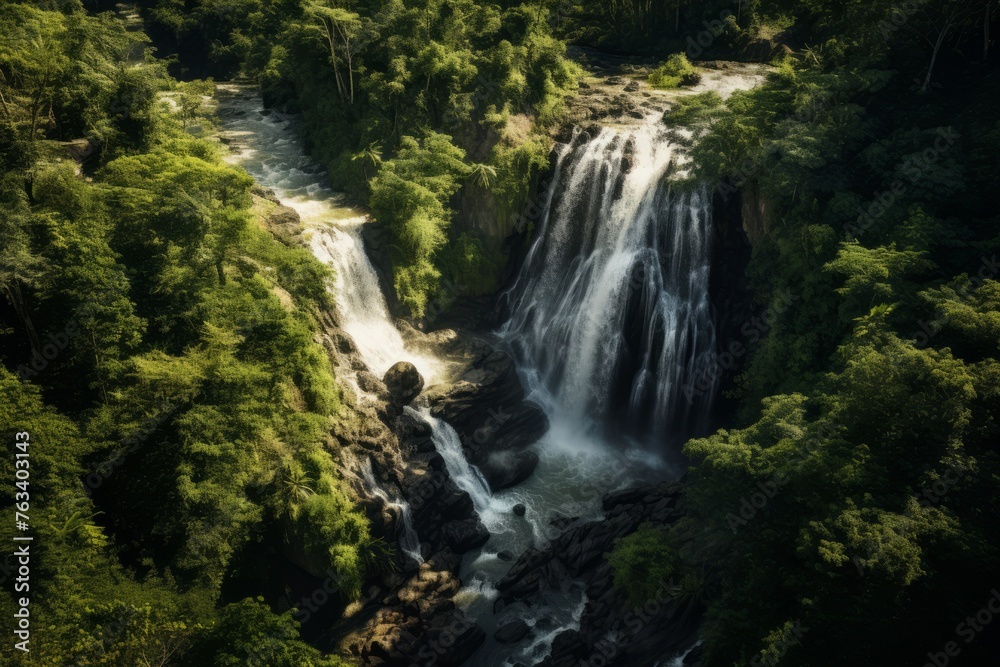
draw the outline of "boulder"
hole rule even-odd
[[[560,515],[555,515],[553,519],[548,523],[558,530],[564,530],[574,523],[579,520],[579,517],[568,517]]]
[[[426,394],[434,416],[443,419],[453,426],[461,437],[463,445],[472,452],[471,461],[478,465],[488,452],[516,448],[522,448],[534,443],[548,430],[548,419],[539,406],[527,401],[513,362],[507,353],[486,347],[455,384],[433,388]]]
[[[516,485],[529,477],[538,465],[539,459],[535,452],[527,450],[506,450],[487,454],[485,460],[481,461],[478,466],[493,492]]]
[[[401,361],[393,365],[385,374],[382,380],[388,391],[391,404],[402,406],[407,405],[415,399],[423,389],[424,381],[415,366],[411,362]]]
[[[602,499],[602,509],[607,512],[619,505],[632,504],[638,502],[652,491],[653,487],[650,485],[640,485],[609,492],[604,495]]]
[[[477,518],[449,522],[442,527],[442,533],[445,540],[454,552],[460,554],[483,545],[487,542],[490,536],[489,532]]]

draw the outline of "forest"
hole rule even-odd
[[[993,45],[1000,5],[989,0],[707,0],[140,0],[134,6],[99,0],[0,0],[0,416],[4,442],[1,540],[16,545],[15,507],[31,498],[31,651],[19,650],[9,630],[0,650],[2,664],[57,666],[247,665],[275,667],[411,664],[346,646],[351,606],[378,606],[364,591],[399,574],[401,551],[346,469],[370,417],[326,345],[330,324],[345,319],[333,289],[335,269],[273,230],[277,199],[228,158],[214,99],[222,81],[252,85],[268,112],[295,118],[296,135],[333,190],[358,203],[385,237],[387,307],[409,330],[430,331],[472,309],[494,310],[548,219],[530,214],[553,181],[558,149],[585,141],[571,134],[573,100],[595,86],[591,67],[607,58],[633,63],[643,84],[668,91],[698,84],[709,62],[759,63],[768,70],[760,85],[725,96],[711,91],[673,97],[656,124],[684,128],[690,167],[670,192],[709,190],[716,222],[734,214],[747,246],[745,266],[711,266],[738,275],[747,314],[768,313],[766,328],[717,337],[718,351],[738,358],[713,424],[683,442],[685,513],[669,525],[646,523],[617,538],[600,557],[624,606],[642,608],[667,578],[682,580],[680,599],[697,620],[697,663],[612,658],[601,665],[988,665],[1000,654],[1000,631],[983,616],[1000,583],[1000,201],[1000,67]],[[299,606],[279,603],[282,565],[289,558],[327,583],[335,602],[321,634],[304,630]],[[0,611],[9,625],[20,607],[16,557],[0,555]],[[15,485],[19,432],[30,433],[30,487]],[[390,407],[383,429],[403,429]],[[459,664],[499,666],[480,655]]]

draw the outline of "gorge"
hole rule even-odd
[[[714,362],[716,343],[709,280],[714,233],[710,188],[670,179],[684,170],[685,149],[654,107],[640,119],[615,127],[573,129],[567,141],[554,147],[551,174],[531,244],[515,280],[500,295],[500,309],[507,313],[496,332],[458,332],[511,354],[528,401],[542,407],[548,426],[539,440],[498,447],[492,442],[477,460],[473,439],[493,422],[463,435],[426,407],[406,413],[430,426],[432,441],[454,485],[467,494],[490,539],[463,557],[455,602],[486,634],[485,644],[467,657],[474,665],[542,664],[560,634],[579,631],[588,600],[585,581],[567,573],[520,602],[496,589],[499,582],[525,563],[525,553],[551,547],[567,530],[604,519],[609,494],[677,478],[683,469],[678,447],[687,435],[705,430],[714,392],[711,385],[692,400],[691,386]],[[435,352],[436,342],[409,326],[406,343],[389,311],[374,264],[366,255],[360,228],[366,216],[345,204],[299,147],[295,119],[269,109],[247,88],[220,86],[222,136],[231,153],[230,162],[244,168],[298,215],[304,228],[302,235],[316,257],[333,268],[339,328],[352,339],[366,368],[354,369],[352,382],[361,402],[379,399],[358,372],[380,378],[397,362],[411,362],[423,378],[433,405],[448,399],[448,387],[463,371],[461,362]],[[394,509],[399,549],[417,565],[433,554],[419,552],[421,525],[414,525],[402,491],[387,492],[373,475],[370,458],[361,465],[364,491]],[[505,488],[493,488],[471,458],[506,471],[523,464],[525,451],[531,453],[525,479]],[[736,72],[711,77],[694,92],[721,91],[725,94],[759,82],[759,75]],[[665,660],[694,642],[687,625],[680,636],[665,639],[660,657]],[[485,404],[474,409],[496,415],[497,428],[510,418],[505,405]],[[508,622],[525,628],[512,642]]]

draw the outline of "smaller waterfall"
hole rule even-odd
[[[304,234],[315,256],[334,270],[333,290],[342,329],[350,335],[366,365],[380,378],[393,363],[407,360],[415,365],[429,385],[439,376],[441,363],[432,356],[408,349],[389,312],[376,271],[365,252],[361,230],[367,219],[361,211],[348,207],[340,194],[332,190],[322,170],[304,153],[295,135],[296,120],[272,110],[265,115],[260,99],[255,95],[243,95],[238,84],[220,84],[219,89],[232,95],[220,113],[225,119],[225,132],[230,151],[226,161],[244,168],[260,184],[273,190],[282,204],[295,210],[306,230]]]
[[[399,545],[403,553],[420,565],[424,562],[421,552],[420,541],[413,524],[411,505],[403,499],[392,495],[382,487],[378,483],[374,476],[370,457],[365,459],[361,467],[361,475],[367,489],[371,494],[380,499],[389,507],[394,508],[401,519],[402,529],[399,538]]]
[[[443,458],[450,477],[458,487],[469,494],[475,508],[483,523],[492,533],[496,533],[508,519],[514,503],[494,497],[487,482],[478,468],[467,460],[464,454],[460,437],[451,425],[432,416],[426,407],[418,411],[407,408],[413,414],[428,422],[432,428],[432,441],[437,451]]]
[[[684,662],[688,655],[702,644],[702,640],[698,640],[695,644],[675,657],[666,662],[658,663],[653,667],[684,667]]]
[[[379,378],[397,361],[408,361],[414,364],[427,383],[432,383],[436,377],[439,364],[435,359],[408,349],[390,314],[376,273],[365,251],[360,231],[367,218],[363,216],[336,219],[331,226],[317,226],[313,232],[310,243],[313,254],[334,269],[335,275],[333,289],[338,310],[342,315],[342,327],[352,338],[366,364]]]

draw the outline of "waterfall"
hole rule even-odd
[[[409,361],[415,365],[427,384],[433,382],[437,372],[437,362],[429,357],[408,350],[399,331],[392,320],[376,273],[364,249],[359,229],[368,220],[363,215],[337,219],[332,225],[315,229],[310,242],[311,250],[316,257],[334,269],[335,275],[333,289],[338,310],[342,315],[341,326],[352,338],[366,364],[379,378],[396,362]]]
[[[422,408],[419,412],[407,407],[407,411],[428,422],[432,429],[432,442],[444,461],[449,476],[460,489],[468,493],[481,520],[491,533],[499,533],[510,520],[510,511],[515,503],[508,500],[501,500],[493,495],[488,483],[479,469],[468,461],[464,453],[460,437],[451,425],[432,416],[428,408]]]
[[[330,188],[323,173],[304,153],[296,137],[294,121],[275,111],[265,112],[257,94],[245,94],[237,84],[220,84],[219,89],[231,96],[220,110],[230,151],[227,162],[243,167],[260,184],[273,190],[280,203],[295,210],[303,223],[313,253],[334,270],[333,291],[342,329],[352,337],[365,364],[380,377],[395,362],[405,360],[412,362],[428,382],[437,374],[440,364],[436,359],[408,350],[391,318],[374,268],[364,251],[359,229],[366,219],[359,212],[344,205],[342,196]],[[414,528],[411,508],[405,500],[380,486],[373,475],[370,458],[352,467],[358,468],[366,490],[395,511],[400,523],[399,547],[403,554],[422,564],[419,538]]]
[[[331,189],[323,171],[304,153],[296,136],[295,119],[273,111],[265,112],[259,96],[241,94],[240,85],[220,84],[217,89],[231,96],[219,112],[224,121],[225,135],[230,151],[226,161],[244,168],[257,182],[273,191],[282,205],[292,208],[299,216],[314,255],[334,270],[333,290],[341,328],[351,336],[368,368],[380,378],[397,361],[409,361],[415,365],[429,385],[440,373],[441,362],[431,356],[407,348],[390,315],[377,273],[365,252],[360,230],[367,219],[362,212],[345,205],[342,194]]]
[[[572,142],[558,147],[551,194],[542,202],[534,241],[517,282],[506,295],[511,316],[501,332],[512,350],[533,399],[541,402],[553,427],[535,447],[541,461],[532,476],[521,485],[492,494],[478,469],[467,461],[455,429],[422,409],[419,416],[432,426],[432,440],[456,485],[467,493],[492,538],[484,548],[464,559],[461,574],[464,586],[455,600],[491,637],[499,622],[517,617],[532,625],[535,639],[516,645],[502,645],[490,639],[469,664],[538,664],[561,630],[578,628],[587,602],[583,586],[573,582],[544,594],[532,606],[510,605],[496,614],[494,584],[512,567],[501,551],[516,555],[559,534],[551,521],[558,516],[595,520],[603,516],[600,499],[605,492],[639,481],[663,478],[659,457],[638,447],[611,448],[597,423],[618,426],[638,440],[676,430],[697,420],[711,399],[710,391],[688,406],[682,387],[713,360],[715,341],[708,296],[710,208],[705,190],[679,192],[665,180],[681,156],[654,122],[631,129],[603,129],[593,137],[578,132]],[[313,253],[336,271],[333,285],[341,328],[351,335],[365,364],[379,376],[395,361],[411,360],[429,385],[444,362],[408,348],[392,320],[376,274],[361,242],[362,213],[346,206],[303,152],[294,132],[294,121],[276,112],[264,112],[259,97],[241,92],[238,86],[223,84],[234,95],[221,110],[231,155],[226,160],[243,167],[301,217]],[[415,561],[422,562],[409,504],[377,483],[368,459],[353,463],[366,490],[399,513],[399,548]],[[527,506],[523,517],[512,513],[516,504]]]
[[[501,333],[509,344],[531,389],[552,415],[574,423],[600,424],[640,440],[684,434],[700,424],[713,397],[715,388],[692,390],[698,371],[713,367],[716,341],[709,294],[711,234],[711,199],[706,187],[684,188],[671,184],[667,177],[685,159],[657,118],[625,131],[603,127],[594,137],[578,130],[570,143],[558,149],[551,194],[537,223],[536,237],[514,286],[507,293],[510,316]]]
[[[697,648],[702,645],[702,640],[698,640],[694,645],[672,658],[671,658],[666,662],[657,662],[653,667],[684,667],[685,661],[689,654]]]
[[[378,483],[373,474],[371,458],[367,457],[361,467],[361,474],[366,490],[374,496],[380,499],[387,506],[395,509],[401,519],[401,532],[399,538],[399,545],[404,554],[420,564],[424,562],[421,552],[420,541],[413,524],[411,507],[406,501],[399,497],[391,494]]]

